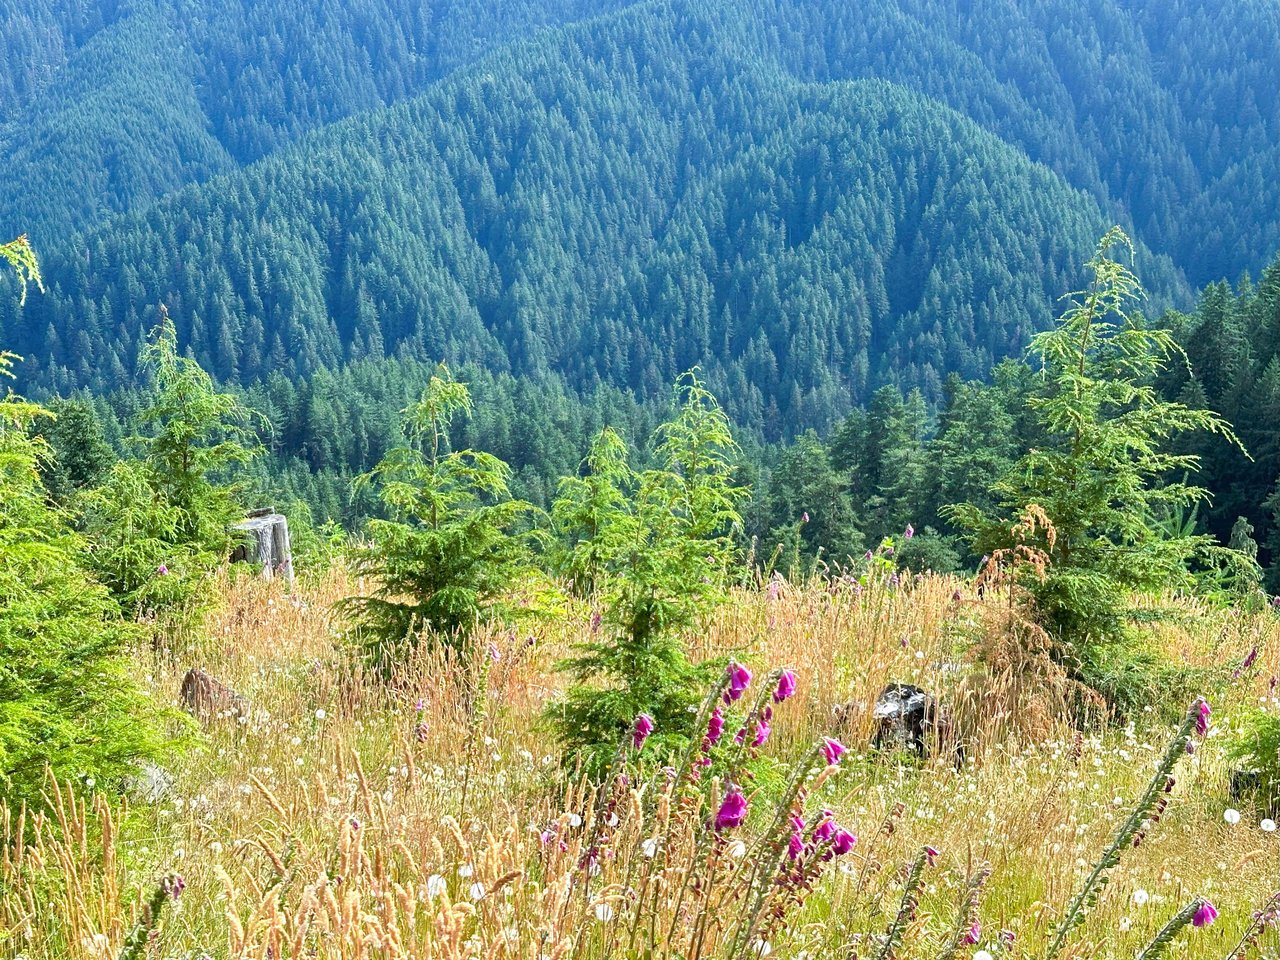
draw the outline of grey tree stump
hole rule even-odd
[[[264,578],[270,579],[277,575],[284,576],[291,585],[294,579],[287,517],[269,508],[251,513],[245,520],[233,525],[232,529],[246,537],[246,542],[236,547],[231,557],[232,561],[251,562],[261,565]]]

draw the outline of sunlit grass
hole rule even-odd
[[[550,666],[591,629],[587,605],[516,633],[494,631],[480,642],[497,654],[486,672],[441,653],[423,653],[392,686],[362,675],[344,651],[329,604],[355,587],[337,573],[288,595],[282,585],[242,579],[225,585],[226,600],[197,649],[142,651],[138,663],[158,692],[175,699],[185,670],[200,665],[251,700],[251,715],[218,719],[167,767],[173,786],[157,801],[108,802],[83,781],[61,787],[48,810],[9,820],[0,877],[0,955],[40,960],[116,957],[161,877],[180,873],[186,889],[164,912],[148,949],[154,957],[563,957],[727,955],[752,901],[745,885],[754,863],[732,840],[753,844],[771,820],[790,766],[821,734],[835,735],[851,748],[841,764],[812,783],[808,810],[825,808],[860,837],[852,853],[823,866],[815,885],[738,954],[784,957],[872,957],[899,907],[904,873],[924,845],[937,849],[898,957],[937,958],[957,927],[965,884],[984,863],[991,867],[978,904],[981,935],[957,953],[1040,957],[1073,893],[1150,777],[1184,703],[1158,704],[1133,724],[1079,733],[1058,720],[1021,725],[1004,690],[977,675],[970,649],[1000,601],[981,601],[956,580],[929,577],[895,590],[788,586],[742,591],[691,644],[696,657],[738,658],[762,677],[775,666],[795,666],[799,690],[776,714],[749,821],[739,832],[710,837],[706,810],[660,809],[664,777],[619,791],[606,830],[591,819],[600,807],[574,787],[540,714],[564,683]],[[1278,709],[1268,682],[1280,669],[1280,620],[1270,613],[1250,618],[1180,601],[1185,616],[1153,630],[1163,650],[1224,677],[1255,645],[1261,650],[1254,669],[1214,697],[1214,728],[1195,754],[1180,760],[1168,811],[1125,856],[1063,956],[1132,958],[1171,915],[1197,895],[1212,899],[1222,916],[1178,939],[1176,956],[1226,958],[1257,910],[1280,885],[1280,834],[1261,829],[1264,813],[1230,798],[1223,748],[1234,710],[1263,701]],[[969,746],[962,766],[948,750],[922,765],[871,753],[871,703],[887,681],[913,682],[947,696]],[[1280,946],[1274,929],[1260,943],[1274,955]]]

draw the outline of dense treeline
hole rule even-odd
[[[949,380],[935,414],[917,390],[906,395],[891,385],[878,390],[865,410],[855,410],[824,441],[811,431],[788,447],[765,454],[764,483],[750,516],[750,530],[786,564],[819,557],[837,564],[912,524],[921,531],[905,548],[907,564],[938,569],[970,562],[943,507],[952,503],[971,503],[989,512],[995,507],[992,490],[1021,453],[1045,445],[1042,429],[1028,413],[1028,400],[1044,389],[1037,371],[1026,362],[1011,360],[1000,363],[986,381]],[[1176,515],[1149,518],[1151,523],[1210,534],[1219,543],[1254,554],[1266,572],[1269,589],[1280,589],[1280,369],[1280,257],[1253,284],[1246,279],[1237,290],[1218,283],[1205,290],[1194,313],[1167,313],[1158,324],[1174,331],[1187,357],[1171,356],[1156,383],[1165,399],[1214,410],[1232,424],[1241,443],[1219,434],[1199,434],[1178,448],[1201,459],[1197,479],[1211,495],[1206,503]]]
[[[816,559],[839,566],[912,525],[916,536],[899,546],[903,563],[914,568],[957,569],[974,564],[943,507],[968,502],[989,511],[996,506],[991,490],[1023,451],[1043,446],[1044,436],[1026,406],[1040,384],[1035,368],[1024,360],[1006,360],[979,381],[949,376],[939,404],[929,404],[921,391],[885,385],[823,435],[807,430],[789,443],[769,444],[743,429],[743,478],[753,482],[754,496],[744,509],[744,534],[762,560],[786,569],[810,569]],[[1273,425],[1280,420],[1280,265],[1277,259],[1256,285],[1247,281],[1237,292],[1221,284],[1206,289],[1195,312],[1166,314],[1159,323],[1176,331],[1191,367],[1175,357],[1159,380],[1162,396],[1217,411],[1233,424],[1249,455],[1217,435],[1199,439],[1184,449],[1201,457],[1200,479],[1212,498],[1177,524],[1211,534],[1222,544],[1231,543],[1238,516],[1246,518],[1271,590],[1280,587],[1280,453]],[[248,467],[257,499],[305,503],[316,518],[332,518],[352,529],[379,507],[372,498],[351,493],[350,480],[374,465],[400,441],[400,411],[410,407],[428,383],[437,365],[411,359],[369,360],[294,381],[280,375],[239,391],[245,405],[263,413],[262,441],[271,455]],[[545,509],[553,499],[557,478],[573,473],[592,437],[608,425],[633,445],[651,433],[662,413],[661,403],[641,402],[631,393],[603,386],[583,396],[555,377],[535,381],[468,365],[457,372],[476,400],[472,416],[456,427],[455,440],[465,447],[490,451],[512,466],[512,493]],[[128,422],[142,406],[143,394],[126,391],[53,404],[60,417],[49,437],[63,459],[109,463],[111,458],[81,438],[87,431],[119,451],[127,449]],[[65,490],[71,482],[54,477],[50,489]],[[96,424],[85,428],[78,418],[87,414]]]

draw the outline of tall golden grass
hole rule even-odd
[[[225,716],[195,733],[167,770],[173,781],[156,799],[117,800],[86,782],[50,783],[45,808],[8,813],[0,824],[0,956],[42,960],[117,958],[130,934],[143,929],[146,956],[169,958],[353,958],[874,957],[899,908],[906,871],[925,845],[940,853],[926,870],[897,957],[1040,956],[1074,890],[1148,778],[1171,728],[1158,718],[1079,734],[1057,715],[1053,702],[1006,673],[982,674],[974,663],[974,645],[988,643],[1004,614],[999,599],[980,600],[958,580],[936,576],[862,591],[816,583],[741,590],[690,644],[696,657],[736,657],[764,677],[772,667],[793,666],[799,681],[795,698],[778,708],[747,825],[717,834],[707,824],[723,785],[707,782],[691,792],[661,773],[591,794],[568,773],[540,713],[564,684],[551,665],[590,630],[591,610],[585,603],[521,632],[493,630],[481,640],[498,655],[482,667],[425,647],[392,685],[364,675],[343,649],[331,603],[360,586],[338,571],[289,595],[282,584],[240,579],[223,584],[224,601],[195,647],[139,651],[137,663],[157,697],[175,701],[184,671],[200,665],[251,700],[249,716]],[[1169,811],[1120,865],[1063,956],[1131,958],[1193,895],[1213,899],[1221,918],[1179,940],[1180,957],[1225,958],[1280,881],[1280,834],[1260,829],[1261,814],[1231,799],[1222,748],[1235,708],[1275,698],[1267,681],[1280,670],[1280,627],[1274,615],[1243,616],[1168,598],[1187,615],[1154,631],[1162,648],[1188,664],[1220,668],[1259,646],[1258,666],[1215,705],[1215,728],[1201,749],[1181,762]],[[851,748],[842,762],[803,784],[809,815],[824,808],[860,836],[853,851],[781,884],[763,876],[763,845],[790,767],[822,735],[835,735]],[[890,681],[916,683],[943,695],[968,746],[962,766],[946,748],[921,765],[873,754],[871,704]],[[181,874],[186,890],[156,918],[146,914],[159,881]],[[1280,940],[1272,930],[1260,943],[1275,956]],[[977,944],[956,936],[980,921]],[[1240,823],[1223,820],[1229,806],[1240,806]]]

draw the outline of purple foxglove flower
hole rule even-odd
[[[737,744],[741,744],[745,742],[747,730],[745,726],[739,728],[734,738],[734,742]]]
[[[1198,928],[1207,926],[1213,923],[1218,916],[1218,912],[1212,903],[1207,900],[1202,900],[1192,919],[1192,925]]]
[[[169,569],[166,564],[161,563],[157,568],[156,572],[158,576],[164,576],[169,573]]]
[[[592,633],[598,632],[602,622],[602,615],[598,612],[594,612],[591,618],[590,627]]]
[[[939,855],[939,851],[930,846],[926,846],[924,850],[927,860],[928,866],[934,866]]]
[[[805,846],[803,836],[805,828],[805,822],[802,817],[795,815],[790,818],[792,831],[788,844],[788,855],[790,859],[797,859],[803,852]]]
[[[869,561],[873,559],[873,554],[871,550],[867,550],[864,555],[864,560]]]
[[[1197,701],[1196,710],[1196,731],[1199,736],[1203,737],[1207,735],[1209,718],[1211,714],[1211,709],[1207,700],[1201,698]]]
[[[752,678],[751,674],[747,668],[737,663],[732,663],[728,669],[729,686],[725,693],[725,703],[739,700],[746,690]]]
[[[777,688],[774,693],[773,698],[775,702],[780,703],[793,696],[796,691],[797,682],[795,672],[789,669],[783,671],[779,677]]]
[[[906,527],[904,533],[904,539],[910,539],[914,537],[915,531],[913,526],[909,523]]]
[[[1238,668],[1233,673],[1233,679],[1237,679],[1255,663],[1259,651],[1257,646],[1255,645]]]
[[[979,943],[981,938],[981,925],[980,921],[975,921],[966,933],[963,942],[967,945],[975,945]]]
[[[813,839],[815,843],[823,843],[831,839],[837,829],[831,810],[824,810],[822,814],[822,819],[814,830],[813,835]]]
[[[732,790],[725,796],[715,817],[715,829],[719,831],[736,828],[745,820],[748,810],[748,800],[739,790]]]
[[[488,648],[488,653],[491,661],[496,662],[500,661],[502,658],[501,652],[497,645],[491,642]]]
[[[162,880],[161,886],[165,893],[176,900],[180,897],[185,889],[186,883],[184,878],[181,875],[175,874]]]
[[[720,706],[717,706],[713,711],[708,724],[706,739],[709,747],[717,744],[722,737],[724,726],[724,721]]]
[[[766,742],[770,734],[770,725],[768,721],[762,718],[757,722],[754,736],[752,742],[752,747],[760,747]]]
[[[832,839],[832,852],[837,856],[842,856],[848,853],[854,846],[857,842],[857,836],[847,829],[839,828],[836,832]]]
[[[776,579],[774,579],[769,582],[767,589],[768,598],[775,601],[779,598],[780,592],[780,582]]]
[[[798,832],[793,832],[788,842],[788,857],[792,860],[798,859],[803,852],[804,848],[804,842],[802,834]]]
[[[810,522],[810,518],[809,514],[806,510],[802,515],[802,523],[806,524]]]
[[[644,712],[637,716],[632,729],[632,744],[634,749],[638,751],[642,748],[645,741],[655,728],[655,723],[652,717]]]
[[[837,740],[824,736],[821,751],[829,766],[839,764],[841,757],[847,748]]]

